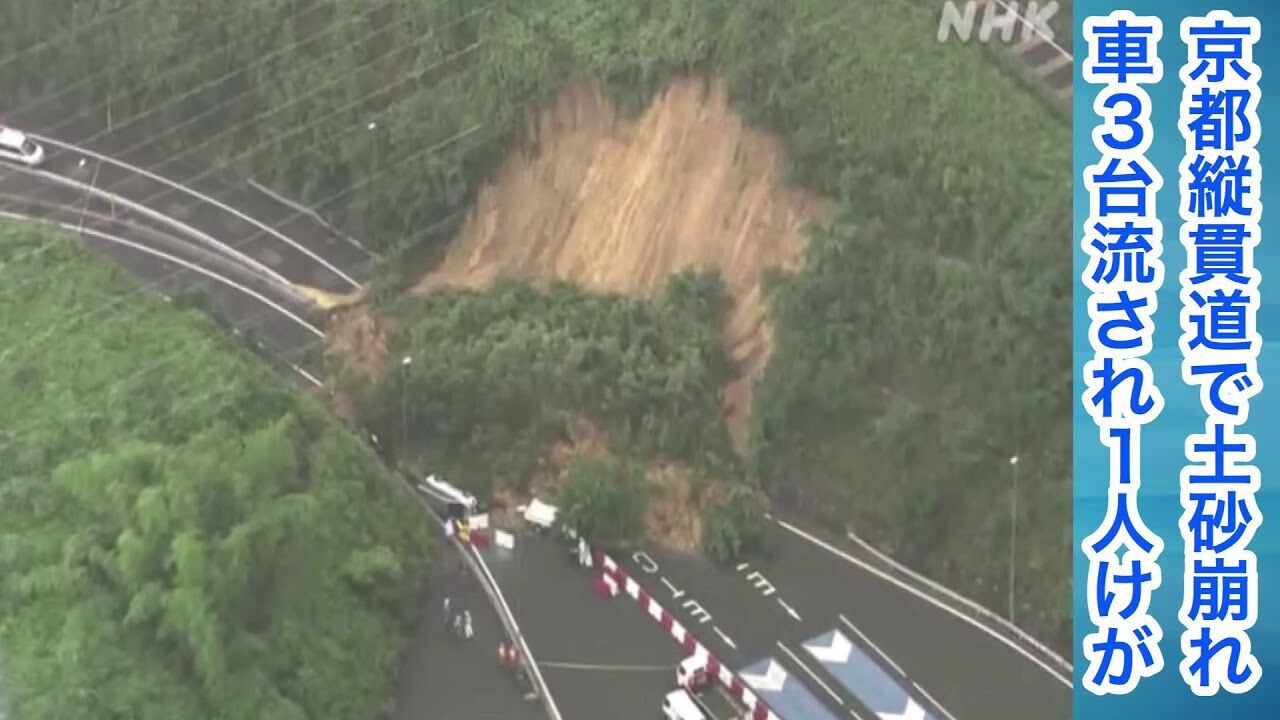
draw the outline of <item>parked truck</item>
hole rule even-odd
[[[663,717],[667,720],[708,720],[707,716],[701,709],[693,697],[685,689],[679,689],[666,694],[662,704]]]

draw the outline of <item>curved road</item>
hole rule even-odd
[[[658,599],[736,672],[766,668],[770,678],[787,677],[774,698],[767,680],[760,694],[776,709],[814,703],[812,711],[792,710],[783,720],[824,720],[829,717],[884,718],[858,676],[837,663],[827,666],[810,650],[840,633],[868,658],[924,712],[913,720],[1064,720],[1070,716],[1070,678],[1011,641],[1000,627],[989,627],[936,601],[851,544],[779,525],[778,553],[765,564],[723,569],[700,558],[645,547],[639,555],[617,558],[650,595]],[[373,256],[312,219],[262,193],[192,170],[199,186],[187,188],[181,176],[160,175],[110,159],[111,140],[100,140],[91,150],[45,141],[51,157],[39,173],[0,167],[0,212],[83,229],[84,242],[163,293],[195,288],[208,294],[233,327],[253,332],[306,383],[319,386],[320,368],[312,350],[322,338],[323,318],[309,289],[346,294],[359,289]],[[555,541],[530,535],[520,537],[516,553],[488,550],[487,557],[568,720],[652,718],[683,652],[657,624],[620,598],[605,602],[589,592],[590,574],[574,567]],[[526,718],[536,714],[499,673],[483,641],[461,647],[439,641],[434,608],[428,605],[402,672],[396,718]],[[496,639],[497,623],[474,593],[458,588],[458,596],[475,605],[480,640]]]
[[[314,290],[345,294],[358,290],[374,256],[297,209],[255,189],[192,170],[189,175],[203,177],[196,187],[186,187],[181,175],[162,175],[108,157],[110,140],[100,140],[92,150],[44,141],[51,158],[38,172],[0,163],[0,220],[23,221],[59,227],[79,236],[85,247],[117,264],[142,284],[135,292],[159,292],[167,297],[194,291],[208,298],[217,314],[238,333],[253,334],[267,356],[280,362],[295,379],[308,386],[321,387],[322,368],[316,351],[323,341],[324,313],[316,306]],[[530,720],[541,715],[540,705],[526,700],[524,691],[498,669],[492,653],[502,626],[481,592],[453,576],[448,557],[439,565],[405,652],[392,715],[393,720]],[[450,592],[473,613],[477,636],[472,643],[447,642],[438,625],[440,592]],[[102,308],[101,321],[127,322],[127,295],[121,305]]]
[[[700,556],[650,546],[613,556],[633,579],[715,655],[741,676],[747,669],[766,670],[770,661],[789,676],[782,694],[759,693],[783,720],[828,720],[833,717],[891,720],[899,716],[878,714],[873,702],[886,684],[865,673],[842,687],[840,675],[816,662],[806,648],[839,631],[928,715],[901,717],[917,720],[1066,720],[1071,717],[1070,677],[1011,640],[1003,628],[984,625],[940,603],[852,544],[788,525],[794,532],[779,524],[775,553],[767,560],[730,568],[718,567]],[[588,589],[594,574],[574,566],[563,543],[529,532],[518,533],[515,553],[491,548],[485,553],[523,628],[567,720],[611,717],[623,720],[651,718],[663,691],[674,686],[674,666],[685,653],[662,627],[622,595],[604,602]],[[547,670],[546,662],[626,668],[615,673]],[[807,712],[796,696],[807,693],[817,707]],[[647,675],[639,669],[666,665],[667,670]],[[619,702],[619,698],[636,698],[641,704]]]

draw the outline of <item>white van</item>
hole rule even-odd
[[[663,716],[666,720],[707,720],[707,716],[701,710],[687,691],[682,689],[668,693],[664,699],[662,706]]]
[[[0,160],[6,160],[33,167],[40,165],[44,159],[44,151],[42,147],[30,139],[26,134],[11,128],[0,126]]]

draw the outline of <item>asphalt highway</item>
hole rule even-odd
[[[776,555],[742,567],[719,568],[701,558],[648,547],[644,556],[619,555],[628,572],[736,671],[772,687],[783,672],[782,690],[760,692],[788,720],[826,720],[830,717],[885,718],[879,705],[893,688],[935,720],[1061,720],[1070,716],[1070,688],[1049,669],[977,624],[866,568],[847,545],[779,530]],[[85,229],[84,242],[159,291],[203,290],[232,326],[253,332],[312,385],[320,373],[309,353],[319,342],[320,314],[297,285],[347,293],[364,277],[373,256],[309,217],[261,193],[209,173],[170,163],[165,170],[168,181],[199,178],[193,193],[179,188],[89,153],[53,148],[47,171],[63,180],[0,167],[0,210]],[[506,596],[566,720],[655,718],[663,695],[674,687],[674,668],[684,653],[665,632],[624,597],[602,600],[589,589],[592,573],[575,565],[561,542],[530,533],[519,535],[514,553],[491,547],[484,556]],[[453,588],[475,610],[477,637],[470,643],[441,642],[434,614],[439,596],[429,596],[397,691],[396,718],[524,720],[540,713],[496,666],[497,623],[477,589]],[[93,153],[127,150],[131,140],[97,138]],[[150,212],[120,211],[104,192],[146,207]],[[136,162],[149,162],[144,148],[128,154]],[[870,691],[862,684],[874,675],[877,686]]]
[[[564,720],[651,720],[660,716],[660,704],[666,693],[675,688],[675,667],[683,657],[682,650],[649,619],[641,615],[625,598],[602,599],[591,588],[592,573],[576,564],[564,543],[533,532],[519,534],[513,552],[492,546],[484,552],[485,561],[502,590],[556,700]]]
[[[614,556],[624,569],[698,637],[700,641],[738,672],[771,659],[838,717],[877,717],[862,697],[868,687],[843,687],[838,677],[822,668],[808,648],[833,643],[833,630],[859,648],[934,718],[964,720],[1065,720],[1071,716],[1071,688],[1030,659],[973,624],[793,533],[778,531],[775,551],[770,558],[723,569],[700,557],[647,546],[642,553]],[[837,548],[853,557],[853,551],[828,538]],[[783,720],[811,720],[804,714]]]
[[[66,187],[39,177],[9,175],[0,177],[0,213],[43,221],[73,232],[80,231],[83,244],[93,252],[109,260],[140,282],[137,292],[157,292],[170,298],[182,292],[196,292],[206,297],[215,312],[236,331],[264,344],[272,356],[286,361],[300,380],[323,372],[314,350],[323,338],[323,318],[310,302],[284,286],[268,281],[238,263],[199,244],[179,239],[158,223],[137,213],[120,216],[100,196],[82,196]],[[100,310],[94,322],[127,322],[130,316],[129,295]]]
[[[98,163],[94,156],[63,150],[38,173],[0,164],[0,218],[56,225],[79,235],[83,246],[113,262],[141,283],[135,293],[157,292],[170,297],[186,291],[206,296],[216,313],[238,333],[251,334],[264,344],[267,356],[288,364],[292,377],[314,387],[322,375],[315,352],[324,329],[323,314],[295,284],[343,292],[352,290],[330,266],[361,279],[373,256],[305,214],[258,191],[206,175],[195,193],[184,192],[107,162]],[[496,644],[502,633],[494,611],[476,584],[459,581],[451,572],[449,550],[423,600],[422,614],[409,639],[389,716],[395,720],[526,720],[544,716],[540,703],[527,701],[521,688],[495,665]],[[440,621],[440,593],[456,594],[459,605],[471,609],[476,636],[468,643],[445,634]],[[116,306],[102,308],[101,317],[83,319],[101,322],[129,322],[129,294]],[[309,252],[304,252],[261,229],[260,224],[272,228]],[[137,209],[111,200],[107,192],[138,203]],[[265,276],[261,267],[276,271],[286,282]]]
[[[34,134],[46,149],[47,159],[38,172],[61,177],[155,210],[213,238],[279,273],[291,282],[338,294],[356,292],[374,261],[373,254],[295,207],[287,205],[224,172],[200,165],[197,158],[176,158],[153,138],[120,129],[104,132],[99,124],[62,115],[46,118],[10,118],[14,125]],[[48,136],[40,134],[49,129],[57,130]],[[12,172],[8,167],[0,167],[0,173]]]
[[[390,720],[537,720],[546,716],[537,699],[526,699],[527,690],[497,665],[497,645],[504,636],[496,614],[476,580],[461,572],[462,562],[452,547],[442,542],[442,553],[433,570],[416,625],[410,636],[397,683],[395,705]],[[466,609],[472,613],[475,636],[470,640],[459,639],[448,626],[443,603],[447,596],[450,601],[450,614]]]

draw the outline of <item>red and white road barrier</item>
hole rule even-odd
[[[666,610],[618,566],[614,560],[602,552],[595,552],[596,565],[601,568],[603,574],[600,580],[605,585],[611,581],[614,588],[621,586],[627,595],[675,639],[688,654],[705,657],[708,675],[715,678],[750,711],[753,720],[781,720],[741,679],[706,649],[671,613]]]

